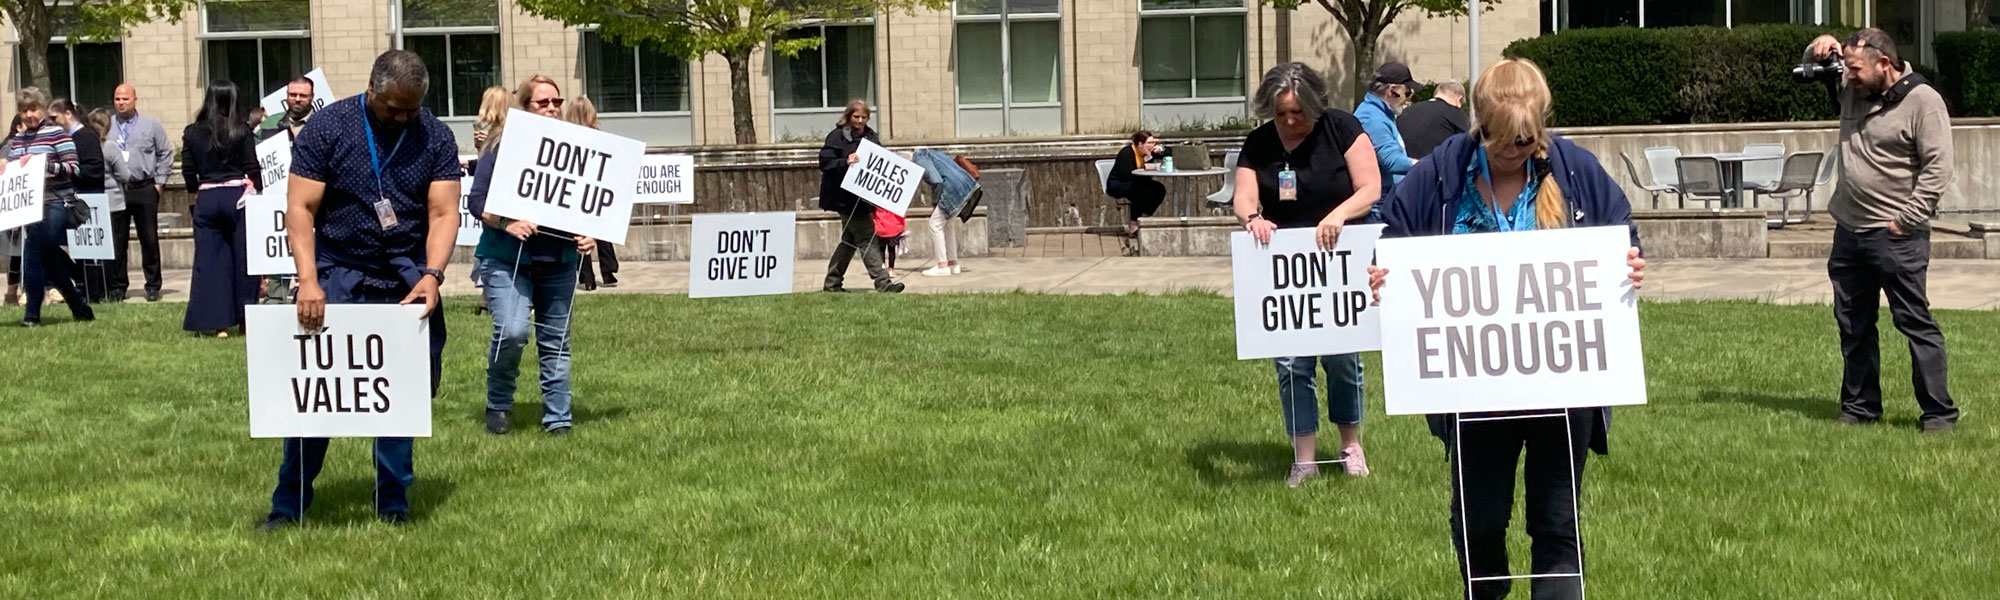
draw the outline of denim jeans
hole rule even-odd
[[[23,286],[27,297],[23,321],[40,322],[42,305],[49,287],[54,287],[63,297],[75,320],[94,320],[94,313],[83,294],[72,284],[69,274],[74,265],[63,247],[67,242],[65,223],[68,211],[56,194],[51,193],[44,196],[44,220],[27,226],[22,267]]]
[[[479,263],[484,292],[494,323],[489,365],[487,371],[487,411],[506,412],[512,409],[521,356],[532,329],[538,350],[540,382],[544,405],[542,424],[545,429],[570,425],[571,419],[569,324],[578,276],[578,263],[524,262],[517,267],[514,263],[482,258]]]
[[[1363,365],[1361,355],[1357,353],[1317,357],[1282,357],[1274,359],[1278,377],[1280,400],[1287,433],[1293,437],[1313,434],[1318,431],[1315,382],[1315,364],[1322,366],[1328,375],[1328,420],[1338,425],[1358,425],[1363,419]]]

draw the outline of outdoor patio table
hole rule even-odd
[[[1687,155],[1685,157],[1704,157],[1716,159],[1720,164],[1724,188],[1723,193],[1723,208],[1740,208],[1744,206],[1743,195],[1746,190],[1743,181],[1743,166],[1744,162],[1765,161],[1784,161],[1784,155],[1759,155],[1736,152],[1734,153],[1722,153]]]
[[[1149,169],[1134,170],[1133,174],[1140,176],[1166,179],[1163,183],[1168,189],[1167,203],[1173,206],[1174,216],[1183,218],[1197,215],[1199,210],[1198,203],[1203,199],[1195,190],[1195,178],[1221,175],[1225,175],[1228,171],[1220,167],[1196,170],[1177,170],[1172,173]]]

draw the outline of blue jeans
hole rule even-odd
[[[494,323],[487,379],[488,388],[487,411],[510,412],[513,403],[521,356],[532,329],[537,346],[544,406],[543,427],[549,429],[571,425],[571,406],[569,329],[572,303],[577,285],[578,267],[577,263],[525,262],[518,265],[491,259],[480,259],[479,264],[483,289]]]
[[[1363,419],[1362,399],[1364,382],[1362,356],[1356,353],[1318,357],[1282,357],[1274,359],[1278,378],[1280,399],[1287,433],[1293,437],[1313,434],[1318,431],[1315,380],[1315,365],[1323,366],[1328,378],[1327,408],[1329,420],[1337,425],[1358,425]]]
[[[314,497],[312,484],[321,470],[328,442],[327,438],[289,438],[284,441],[284,458],[272,499],[272,514],[299,519]],[[415,482],[412,438],[375,438],[373,454],[376,467],[375,506],[379,514],[409,511],[408,490]],[[396,304],[410,292],[411,283],[393,290],[366,286],[354,270],[321,267],[319,279],[327,304]],[[432,381],[431,393],[435,397],[441,378],[441,355],[446,336],[443,310],[435,310],[429,317],[430,354]]]
[[[88,304],[83,293],[76,289],[68,275],[74,264],[62,247],[68,243],[64,225],[68,212],[57,195],[52,193],[44,196],[44,217],[42,221],[26,226],[25,257],[22,263],[22,277],[27,299],[23,321],[40,323],[42,306],[48,288],[52,286],[62,295],[76,320],[94,320],[94,312]]]

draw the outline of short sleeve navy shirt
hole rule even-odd
[[[434,181],[458,181],[462,174],[455,137],[428,109],[421,110],[400,136],[375,122],[366,123],[365,95],[357,95],[325,106],[307,123],[294,142],[291,173],[326,184],[326,190],[315,217],[317,259],[322,268],[332,263],[362,270],[387,269],[390,259],[407,258],[420,265],[425,264],[429,189]],[[397,223],[384,230],[373,206],[378,198],[386,198],[393,208]],[[383,166],[379,181],[367,146],[363,143],[373,143]],[[372,126],[373,140],[364,133]]]

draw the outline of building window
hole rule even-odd
[[[205,81],[228,80],[238,87],[238,108],[247,113],[257,107],[263,96],[283,86],[292,79],[304,75],[312,66],[308,0],[207,0],[202,3]]]
[[[500,46],[498,3],[489,1],[447,0],[402,0],[398,6],[398,46],[422,57],[430,75],[430,86],[423,105],[439,117],[475,117],[485,88],[500,84]]]
[[[1245,94],[1246,46],[1245,11],[1241,0],[1141,0],[1141,27],[1140,44],[1142,99],[1151,100],[1242,98]]]
[[[66,39],[53,39],[47,47],[51,97],[69,98],[76,106],[87,109],[111,108],[114,89],[123,82],[122,59],[122,46],[121,42],[81,43],[71,46],[67,45]],[[15,68],[18,78],[18,87],[33,86],[32,78],[27,67],[25,48],[17,48]]]
[[[847,25],[815,25],[789,31],[780,36],[785,39],[798,39],[819,36],[824,40],[818,49],[802,51],[794,58],[772,55],[771,64],[774,107],[779,110],[840,108],[853,99],[868,100],[872,106],[875,74],[874,29],[873,24],[851,24]]]
[[[1061,51],[1060,0],[960,0],[955,3],[958,104],[962,108],[1001,108],[1001,130],[1012,133],[1017,129],[1009,114],[1014,107],[1059,107],[1061,102],[1060,67]]]
[[[688,65],[686,61],[651,48],[624,46],[608,41],[592,30],[582,33],[581,47],[585,70],[585,89],[601,113],[640,113],[685,112],[690,110]]]

